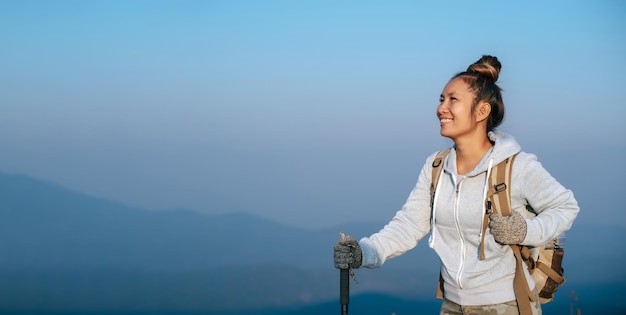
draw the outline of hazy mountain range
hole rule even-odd
[[[186,210],[152,211],[132,208],[113,202],[71,191],[54,184],[15,174],[0,174],[0,309],[2,313],[31,314],[116,312],[120,314],[134,312],[160,313],[247,314],[324,314],[338,310],[338,271],[332,267],[332,248],[340,230],[357,237],[370,234],[383,226],[384,222],[361,223],[320,230],[308,230],[286,226],[241,213],[228,215],[209,216]],[[622,229],[609,226],[588,226],[581,223],[568,232],[565,267],[568,282],[559,293],[556,301],[545,308],[547,314],[569,314],[571,301],[585,313],[596,313],[601,305],[603,314],[626,312],[626,304],[621,297],[626,291],[626,271],[623,267],[626,251],[621,242],[625,235]],[[355,314],[382,314],[405,311],[437,313],[439,302],[434,297],[439,265],[436,257],[425,243],[403,257],[388,262],[383,269],[357,270],[358,284],[352,282],[353,309]]]

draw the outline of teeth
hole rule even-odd
[[[451,122],[453,120],[451,119],[441,119],[440,122],[443,123]]]

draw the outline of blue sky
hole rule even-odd
[[[619,195],[626,168],[619,162],[626,149],[626,115],[623,76],[626,71],[626,5],[620,1],[534,1],[513,4],[489,1],[478,4],[461,1],[428,4],[410,1],[0,1],[0,171],[30,175],[88,194],[147,209],[187,208],[204,213],[248,212],[287,224],[314,228],[354,221],[387,221],[404,202],[427,155],[451,144],[439,135],[435,112],[439,94],[449,78],[485,54],[496,55],[504,65],[499,79],[508,113],[501,130],[512,133],[527,152],[535,153],[554,176],[574,191],[583,208],[582,223],[625,224],[610,215],[625,219]],[[608,216],[586,215],[584,206],[606,209]],[[606,190],[596,184],[611,174]]]

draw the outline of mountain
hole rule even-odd
[[[0,309],[25,309],[34,304],[43,309],[157,309],[161,307],[175,309],[199,308],[212,309],[251,308],[307,304],[331,299],[339,293],[336,284],[337,271],[332,266],[332,248],[340,230],[362,233],[376,229],[375,224],[359,224],[323,230],[306,230],[285,226],[245,214],[209,216],[185,210],[153,211],[138,209],[68,190],[60,186],[21,175],[0,173],[0,293],[5,292],[6,299],[0,299]],[[358,293],[377,288],[384,292],[406,292],[425,274],[432,275],[427,291],[434,287],[436,264],[423,264],[434,272],[422,272],[416,267],[408,278],[404,272],[392,272],[394,263],[390,269],[361,280],[353,292]]]
[[[0,246],[5,252],[0,257],[0,268],[6,269],[75,268],[125,268],[151,270],[173,270],[204,269],[235,264],[239,265],[268,263],[272,262],[306,268],[324,268],[332,266],[332,248],[340,230],[350,231],[363,235],[379,228],[382,224],[363,224],[313,231],[286,226],[241,213],[215,216],[208,216],[186,210],[154,211],[138,209],[71,191],[57,185],[18,175],[0,174]]]
[[[304,314],[325,308],[338,308],[338,271],[332,267],[332,248],[340,230],[358,237],[377,231],[385,222],[361,223],[320,230],[298,229],[241,213],[227,215],[209,216],[186,210],[151,211],[128,207],[114,202],[68,190],[55,184],[16,174],[0,174],[0,312],[35,311],[86,312],[90,311],[125,312],[210,312],[222,314],[244,312],[259,314],[266,311],[278,314],[283,310]],[[567,283],[557,294],[557,303],[546,307],[565,308],[575,293],[582,305],[600,304],[623,310],[619,297],[626,292],[626,272],[621,266],[626,250],[620,243],[625,232],[617,227],[581,225],[568,232],[565,264]],[[437,258],[424,242],[418,248],[397,259],[390,260],[382,269],[355,271],[360,283],[352,283],[351,292],[355,298],[369,294],[377,294],[417,303],[421,300],[433,304],[439,264]]]
[[[0,258],[0,267],[7,269],[71,268],[75,267],[94,268],[133,268],[165,270],[208,268],[232,264],[262,263],[273,260],[288,248],[291,254],[285,256],[283,262],[289,264],[304,263],[310,266],[330,263],[327,256],[325,260],[309,251],[303,244],[313,244],[326,241],[329,249],[332,245],[331,238],[321,239],[322,235],[314,233],[300,233],[297,229],[279,225],[243,214],[209,217],[190,211],[149,211],[127,207],[116,203],[66,190],[58,186],[22,176],[5,174],[0,176],[0,246],[5,252]]]

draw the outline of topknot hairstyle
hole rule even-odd
[[[476,62],[472,64],[467,68],[467,72],[475,72],[486,77],[490,78],[493,82],[497,82],[501,68],[501,64],[496,57],[492,56],[484,55]]]
[[[491,108],[491,112],[487,122],[487,132],[492,131],[501,124],[504,118],[505,108],[501,94],[501,89],[496,83],[498,79],[501,68],[501,64],[495,56],[483,55],[479,60],[469,66],[466,71],[457,74],[451,79],[460,78],[470,85],[470,88],[476,95],[473,106],[472,112],[479,103],[486,102],[490,104]]]

